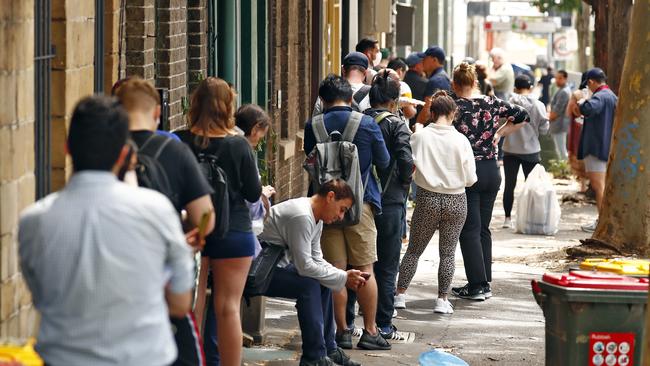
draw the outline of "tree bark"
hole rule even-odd
[[[632,6],[633,0],[608,0],[608,26],[607,63],[606,74],[608,77],[608,84],[615,94],[619,95],[619,85],[623,68],[623,59],[626,54],[628,43],[628,39]]]
[[[594,65],[602,69],[607,73],[608,60],[608,54],[607,50],[608,42],[608,15],[609,7],[608,0],[592,0],[592,7],[595,14],[594,45]]]
[[[650,155],[646,149],[650,144],[650,71],[650,48],[646,45],[650,36],[650,0],[635,0],[629,36],[629,46],[623,69],[619,99],[613,131],[613,136],[608,165],[604,198],[598,226],[593,238],[607,243],[626,252],[632,252],[647,256],[650,254]],[[616,55],[619,59],[624,55]]]
[[[586,48],[591,46],[591,33],[589,29],[591,10],[591,6],[586,3],[582,3],[577,13],[576,28],[578,35],[578,53],[579,69],[583,71],[587,70],[590,65],[589,58],[585,52]]]

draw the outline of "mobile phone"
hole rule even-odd
[[[365,280],[368,280],[371,276],[371,274],[370,273],[362,272],[361,275]]]
[[[198,228],[199,232],[198,234],[200,239],[201,239],[205,238],[205,234],[209,220],[212,214],[212,210],[209,210],[202,215],[200,221]]]

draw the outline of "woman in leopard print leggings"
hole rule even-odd
[[[429,101],[433,122],[416,131],[411,137],[411,143],[416,169],[414,180],[417,185],[416,204],[412,219],[408,249],[400,264],[397,288],[397,297],[404,295],[416,271],[419,258],[431,240],[436,230],[440,232],[439,250],[440,260],[438,272],[438,287],[439,297],[436,302],[435,312],[448,314],[453,313],[453,308],[447,298],[455,270],[455,252],[457,243],[466,218],[467,206],[465,187],[473,185],[477,180],[473,153],[469,141],[452,126],[457,105],[445,92],[439,92]]]

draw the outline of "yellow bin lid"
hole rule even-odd
[[[0,363],[5,362],[17,361],[26,366],[42,366],[45,364],[35,351],[33,347],[34,339],[30,339],[25,345],[0,345]]]

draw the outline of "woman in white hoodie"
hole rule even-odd
[[[471,146],[467,138],[456,130],[452,124],[457,110],[456,102],[443,91],[435,94],[431,102],[431,123],[415,132],[411,137],[411,144],[416,170],[413,178],[417,186],[416,206],[413,214],[408,248],[401,262],[397,288],[398,298],[403,297],[416,271],[419,258],[422,254],[436,231],[440,229],[440,240],[439,245],[440,261],[438,273],[438,290],[439,294],[434,311],[438,313],[452,314],[454,309],[447,299],[455,269],[455,252],[457,243],[466,218],[467,210],[467,202],[465,188],[471,186],[477,181],[475,161]]]

